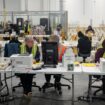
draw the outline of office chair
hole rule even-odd
[[[5,54],[4,55],[5,57],[9,57],[14,54],[18,54],[19,52],[19,44],[17,43],[9,43],[5,45],[5,50],[4,48]],[[13,87],[12,88],[12,89],[14,92],[16,88],[18,88],[22,87],[21,81],[19,84]],[[42,91],[41,90],[40,86],[37,86],[35,81],[34,83],[33,81],[33,85],[31,86],[36,87],[40,90],[38,91]],[[19,77],[19,74],[15,74],[16,77]]]
[[[46,66],[50,67],[54,67],[55,68],[58,63],[58,43],[54,42],[43,42],[42,45],[43,59],[44,64],[45,68]],[[58,89],[58,91],[61,96],[62,92],[61,86],[62,88],[62,86],[67,87],[68,87],[68,89],[72,88],[68,85],[67,84],[63,84],[59,83],[59,81],[58,79],[58,84],[55,80],[55,84],[53,83],[45,83],[43,87],[42,88],[44,93],[48,87],[49,88],[54,87],[57,91]],[[54,75],[54,77],[59,79],[59,77],[63,78],[64,79],[65,79],[63,75],[62,75],[56,74],[58,75]],[[48,75],[51,76],[53,75]]]
[[[89,37],[84,37],[83,39],[82,37],[80,41],[78,41],[78,46],[77,46],[79,51],[78,53],[78,57],[79,56],[83,58],[83,61],[85,64],[87,57],[90,57],[92,46],[91,45],[91,41],[87,38]]]
[[[79,53],[79,56],[83,58],[83,62],[85,63],[87,58],[90,57],[90,53],[86,54]]]
[[[101,76],[92,76],[92,79],[91,88],[96,89],[98,89],[94,91],[91,96],[92,96],[92,99],[96,99],[103,100],[105,101],[105,98],[103,97],[97,96],[97,93],[103,90],[102,88],[103,88],[102,84],[101,86],[97,86],[93,84],[97,82],[98,82],[103,79],[102,78]],[[89,94],[90,84],[88,84],[88,92],[85,93],[87,93],[86,96],[82,96],[78,97],[79,102],[80,101],[83,101],[90,102]],[[89,80],[90,82],[90,79]]]
[[[68,90],[72,89],[71,88],[71,86],[66,84],[58,83],[53,84],[55,83],[49,83],[47,84],[45,83],[42,88],[43,89],[43,93],[45,93],[46,89],[54,87],[56,91],[57,90],[59,93],[59,95],[62,95],[62,88],[60,87],[68,87]],[[65,75],[57,75],[62,77],[60,78],[68,81],[71,83],[71,80],[73,79],[69,79],[65,77],[63,76]]]
[[[21,82],[19,82],[18,85],[17,85],[13,87],[12,86],[12,91],[15,92],[17,88],[21,88],[22,86]],[[41,91],[41,87],[36,84],[36,82],[33,82],[32,84],[32,88],[33,87],[40,89],[38,90]],[[19,75],[19,74],[15,74],[17,77],[18,79]],[[34,77],[35,79],[35,76]]]
[[[102,81],[103,77],[99,76],[93,76],[94,80],[93,78],[93,83],[92,88],[98,89],[93,93],[94,96],[98,95],[96,94],[100,92],[103,91],[103,85],[99,86],[94,85],[95,81],[96,82]]]

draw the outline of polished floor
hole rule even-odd
[[[45,92],[47,93],[39,92],[37,88],[33,88],[33,97],[31,98],[27,98],[29,99],[22,97],[22,88],[17,89],[15,93],[14,91],[13,95],[11,91],[11,86],[14,85],[15,85],[19,82],[19,78],[14,78],[9,80],[8,79],[8,83],[10,90],[11,96],[12,94],[15,98],[15,100],[7,103],[1,104],[0,105],[71,105],[72,90],[73,89],[69,90],[68,89],[64,87],[65,88],[62,88],[63,93],[61,97],[55,90],[54,89],[54,88],[49,89]],[[91,103],[79,101],[78,102],[77,97],[78,97],[82,95],[85,95],[87,90],[88,84],[88,76],[86,75],[76,75],[75,78],[75,105],[105,105],[105,101],[95,100]],[[38,85],[42,86],[45,81],[44,76],[45,75],[37,75],[35,80],[33,81],[36,81]],[[71,85],[70,83],[62,79],[62,83],[70,84]],[[67,75],[65,76],[71,78],[71,75]],[[52,77],[52,81],[53,83],[53,79]],[[100,85],[102,84],[100,83],[99,83]],[[12,85],[11,83],[12,80]]]

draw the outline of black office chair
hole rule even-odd
[[[97,94],[102,91],[103,91],[103,86],[102,85],[100,86],[96,86],[95,84],[96,82],[100,82],[102,79],[102,77],[100,76],[92,76],[92,81],[91,88],[94,89],[98,89],[94,91],[92,97],[92,99],[96,99],[103,100],[105,101],[105,97],[101,97],[99,96],[98,98]],[[88,83],[88,91],[86,95],[87,96],[82,96],[78,97],[79,102],[80,101],[84,101],[89,102],[90,101],[89,96],[90,83],[89,85]]]
[[[99,86],[94,85],[94,83],[102,81],[103,77],[99,76],[93,76],[93,83],[92,88],[98,89],[92,94],[95,96],[100,92],[103,91],[103,85]]]
[[[17,43],[9,43],[5,45],[5,51],[4,49],[5,53],[4,55],[6,56],[4,57],[9,57],[13,54],[18,54],[19,52],[19,44]],[[22,87],[21,81],[20,83],[17,83],[19,84],[13,87],[12,88],[13,91],[17,90],[15,89],[18,88]],[[36,87],[40,90],[38,91],[41,91],[41,87],[36,85],[36,82],[33,82],[32,86],[35,87]],[[15,74],[15,76],[19,78],[19,74]],[[7,78],[8,78],[8,77],[7,76]]]
[[[83,58],[83,63],[85,63],[87,58],[90,57],[90,53],[86,54],[79,53],[79,56]]]
[[[22,86],[21,82],[19,82],[16,86],[12,87],[12,91],[15,92],[17,88],[21,88]],[[36,84],[36,82],[33,82],[32,84],[32,88],[33,87],[40,89],[38,90],[41,91],[41,87]],[[19,78],[19,74],[15,74],[16,77]],[[35,75],[34,78],[36,78]]]
[[[71,88],[71,86],[66,84],[58,83],[53,84],[55,83],[49,83],[47,84],[45,83],[42,88],[43,89],[43,93],[45,93],[46,89],[54,87],[56,91],[57,90],[59,93],[59,95],[62,95],[62,87],[68,87],[68,90],[72,89]],[[72,79],[67,79],[69,78],[64,77],[64,75],[57,75],[62,77],[60,78],[66,80],[71,83],[72,83]]]

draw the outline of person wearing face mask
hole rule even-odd
[[[92,42],[92,37],[94,36],[95,32],[93,28],[91,27],[93,26],[88,26],[88,27],[85,33],[86,33],[86,35]]]
[[[91,27],[93,26],[88,26],[87,31],[86,29],[87,34],[89,31],[90,33],[95,34],[95,32],[93,28]]]
[[[61,33],[62,27],[58,25],[55,31],[54,30],[54,35],[56,35],[60,37],[61,35]]]
[[[36,62],[36,63],[40,61],[40,54],[39,49],[37,45],[36,43],[35,45],[33,38],[31,37],[26,37],[25,39],[25,43],[23,43],[20,47],[20,54],[27,54],[25,53],[30,54],[32,54],[33,55],[34,63]],[[33,76],[35,75],[31,74],[22,74],[21,73],[20,78],[23,88],[24,92],[24,96],[30,96],[32,93],[32,86]]]

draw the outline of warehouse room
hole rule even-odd
[[[0,105],[104,105],[105,103],[105,10],[105,0],[0,0]]]

